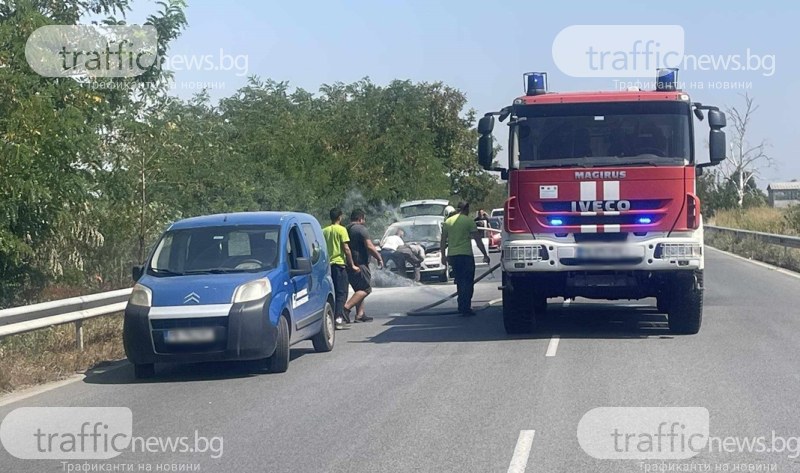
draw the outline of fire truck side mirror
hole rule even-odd
[[[491,170],[492,168],[494,147],[493,144],[493,138],[491,134],[485,134],[480,136],[478,146],[478,161],[481,167],[486,170]]]
[[[709,126],[713,129],[720,129],[726,127],[726,117],[723,111],[716,110],[708,110],[708,120]]]
[[[478,125],[478,132],[482,135],[491,134],[493,130],[494,124],[494,115],[486,115],[479,120]]]
[[[708,123],[710,128],[709,137],[709,147],[710,161],[712,165],[716,165],[722,162],[726,157],[726,137],[725,132],[721,129],[726,126],[726,118],[724,113],[718,110],[712,109],[708,111]]]
[[[724,131],[717,129],[711,129],[709,135],[709,149],[710,161],[713,166],[720,163],[726,159],[726,136]]]

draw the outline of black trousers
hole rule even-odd
[[[458,294],[457,298],[458,304],[458,311],[462,313],[470,312],[471,308],[471,303],[474,291],[475,267],[475,261],[473,256],[457,255],[448,257],[448,261],[453,270],[456,285]]]
[[[341,265],[331,265],[331,274],[333,282],[335,299],[335,310],[334,314],[336,318],[344,315],[344,306],[348,296],[348,274],[345,266]]]

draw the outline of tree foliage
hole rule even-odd
[[[496,200],[497,180],[478,168],[475,158],[474,112],[465,109],[464,93],[441,83],[417,83],[398,79],[382,87],[366,78],[350,84],[323,84],[317,93],[292,88],[288,83],[254,77],[231,96],[213,104],[206,92],[184,101],[167,95],[170,73],[155,66],[139,77],[111,81],[44,78],[34,73],[24,59],[25,40],[37,27],[49,24],[78,24],[105,14],[104,24],[122,24],[130,6],[127,0],[17,0],[0,5],[0,278],[0,305],[12,303],[27,288],[36,288],[48,282],[128,284],[129,264],[143,259],[159,233],[177,218],[220,212],[279,209],[305,211],[323,220],[330,206],[342,206],[356,193],[362,205],[379,207],[409,199],[456,196],[474,202]],[[147,21],[159,30],[159,53],[163,55],[186,24],[182,0],[163,2]]]

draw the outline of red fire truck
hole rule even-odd
[[[504,326],[508,334],[535,330],[537,320],[546,316],[547,298],[637,299],[656,297],[658,309],[667,314],[672,333],[695,334],[701,327],[703,303],[703,223],[694,180],[704,167],[716,165],[725,159],[725,115],[718,108],[691,101],[687,93],[678,89],[676,68],[657,72],[655,90],[631,90],[606,92],[548,93],[546,73],[525,73],[526,94],[498,112],[487,113],[479,122],[478,160],[484,169],[499,171],[508,184],[502,240],[502,278]],[[509,119],[508,169],[493,167],[493,131],[495,114],[501,122]],[[709,162],[697,164],[694,149],[694,117],[709,122]]]

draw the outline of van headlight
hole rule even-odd
[[[133,288],[131,295],[129,299],[129,304],[144,307],[151,307],[152,303],[152,291],[147,287],[141,284],[136,283]]]
[[[237,287],[234,293],[232,303],[242,303],[256,300],[264,298],[271,294],[271,284],[268,278],[263,278],[250,281]]]

